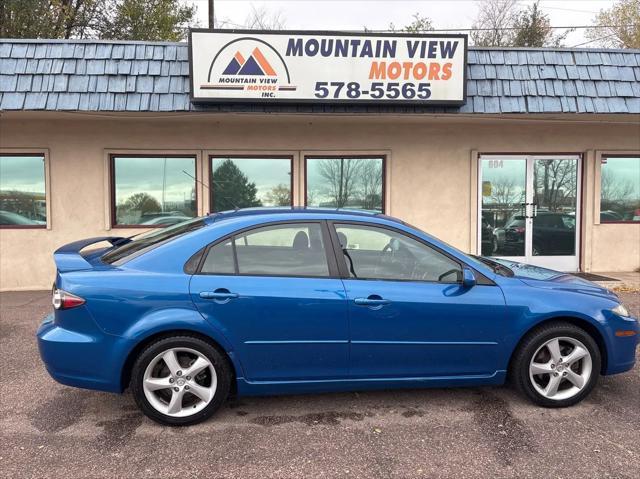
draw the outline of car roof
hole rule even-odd
[[[233,218],[242,217],[274,215],[299,214],[329,215],[334,216],[336,215],[348,217],[378,218],[396,222],[402,224],[406,224],[402,221],[394,217],[388,216],[376,211],[339,208],[325,208],[309,207],[293,206],[291,207],[268,207],[246,208],[231,210],[209,214],[208,217],[212,219],[211,223]]]

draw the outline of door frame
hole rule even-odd
[[[476,218],[476,246],[478,253],[482,252],[482,160],[525,160],[525,213],[527,217],[525,233],[525,256],[497,256],[510,260],[517,261],[557,270],[573,272],[580,271],[582,256],[583,185],[584,157],[583,153],[548,153],[477,153],[477,195]],[[533,232],[533,210],[534,186],[534,161],[543,159],[577,160],[576,182],[575,233],[575,254],[571,256],[534,256],[532,252]]]

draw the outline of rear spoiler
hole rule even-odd
[[[92,244],[99,243],[105,241],[109,242],[114,246],[118,246],[131,242],[131,238],[121,237],[105,236],[86,239],[73,242],[65,245],[56,250],[53,255],[56,266],[59,272],[65,272],[83,270],[88,270],[93,269],[91,265],[80,253],[81,250]]]

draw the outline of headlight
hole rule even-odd
[[[626,307],[622,304],[618,304],[618,306],[617,306],[611,310],[614,313],[620,316],[626,317],[630,316],[629,312]]]

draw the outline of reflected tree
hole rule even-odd
[[[635,190],[633,180],[622,178],[613,171],[602,169],[601,172],[601,209],[608,209],[627,202],[633,200],[633,195]]]
[[[331,198],[332,205],[338,208],[342,208],[348,205],[349,201],[354,198],[358,190],[358,176],[361,170],[361,164],[358,160],[339,158],[341,159],[319,160],[318,169],[320,176],[326,180],[324,193]]]
[[[360,192],[362,199],[362,208],[370,210],[381,210],[382,200],[382,163],[378,161],[364,160],[354,160],[363,162],[360,168]]]
[[[154,213],[161,212],[162,208],[159,202],[153,197],[147,193],[141,192],[129,196],[124,202],[119,205],[120,212],[124,213],[124,214],[132,212],[140,212],[141,216],[147,213]]]
[[[274,187],[266,194],[265,198],[266,202],[270,205],[277,206],[287,206],[291,205],[291,191],[289,186],[285,184],[279,184]]]
[[[212,176],[213,196],[213,211],[221,211],[238,208],[257,207],[262,206],[262,202],[257,198],[257,188],[254,182],[250,182],[248,178],[231,159],[227,159],[220,164],[213,172]]]
[[[577,188],[577,162],[574,160],[537,160],[535,164],[534,173],[534,189],[535,193],[534,202],[540,206],[548,208],[551,211],[557,211],[561,210],[563,206],[574,206],[576,202]]]
[[[524,201],[524,190],[518,187],[519,182],[515,178],[511,177],[502,176],[491,182],[491,198],[493,202],[499,205],[509,206],[516,203],[520,203]]]

